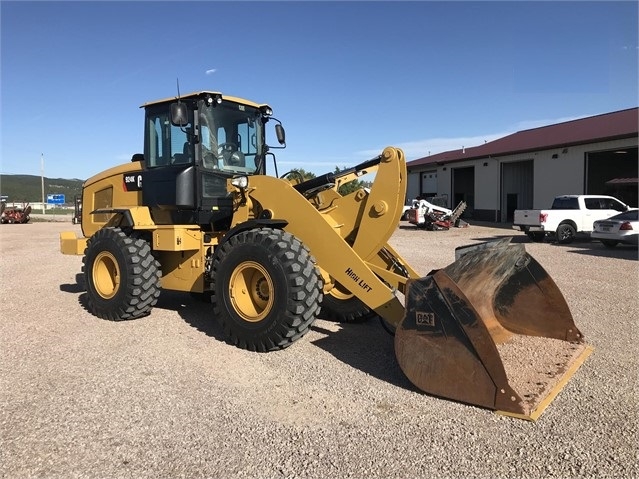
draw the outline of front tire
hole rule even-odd
[[[88,298],[88,310],[100,318],[114,321],[133,319],[148,315],[157,302],[160,292],[161,269],[159,264],[152,254],[149,244],[144,239],[128,237],[120,228],[105,227],[99,230],[88,240],[83,261],[83,269]]]
[[[215,252],[212,269],[213,308],[215,317],[227,335],[231,343],[243,349],[264,352],[286,348],[307,333],[319,314],[323,287],[321,276],[308,249],[294,236],[279,229],[259,228],[238,233],[219,246]]]
[[[377,315],[360,300],[337,282],[334,287],[323,298],[321,316],[326,319],[343,323],[362,323]]]

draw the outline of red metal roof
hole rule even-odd
[[[500,156],[552,148],[560,148],[575,145],[637,136],[639,132],[639,107],[594,116],[522,131],[507,136],[484,144],[479,146],[439,153],[407,162],[407,166],[412,167],[436,163],[444,163],[470,159]]]

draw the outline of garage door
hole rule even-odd
[[[420,189],[422,196],[433,196],[437,195],[437,171],[428,171],[422,173],[421,182],[421,189]]]

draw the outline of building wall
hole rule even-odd
[[[499,205],[499,190],[500,168],[498,160],[491,158],[487,158],[476,162],[475,175],[475,210],[493,210],[497,209],[495,205]]]
[[[416,174],[408,174],[407,183],[407,196],[406,200],[407,202],[415,198],[419,193],[419,184],[421,172]]]
[[[438,175],[437,180],[437,190],[438,196],[446,195],[449,199],[449,203],[447,206],[452,209],[451,207],[452,197],[452,179],[450,166],[437,167],[437,171]]]
[[[585,194],[586,154],[590,152],[619,149],[620,148],[637,147],[637,138],[593,143],[568,147],[565,154],[562,149],[547,150],[538,152],[534,157],[535,161],[534,174],[534,193],[533,208],[538,209],[549,208],[555,196],[563,194]],[[558,158],[552,159],[553,154],[557,154]]]
[[[555,196],[562,194],[582,194],[584,186],[584,151],[578,147],[571,147],[566,154],[552,150],[540,151],[533,156],[534,162],[533,209],[549,208]],[[551,157],[557,154],[557,158]]]
[[[505,213],[501,214],[502,205],[501,176],[501,163],[533,160],[533,208],[538,209],[549,208],[555,196],[562,194],[585,194],[586,154],[590,152],[613,150],[622,148],[637,147],[637,138],[625,139],[558,148],[491,158],[482,158],[436,165],[425,165],[421,167],[410,167],[407,196],[411,199],[418,195],[421,174],[426,171],[432,171],[436,166],[437,174],[437,195],[447,195],[450,203],[452,202],[452,169],[474,166],[475,177],[474,198],[476,214],[475,218],[490,221],[505,221]]]

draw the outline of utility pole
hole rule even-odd
[[[45,210],[45,206],[44,185],[44,161],[43,152],[41,155],[41,182],[42,202],[42,215],[46,214]]]

